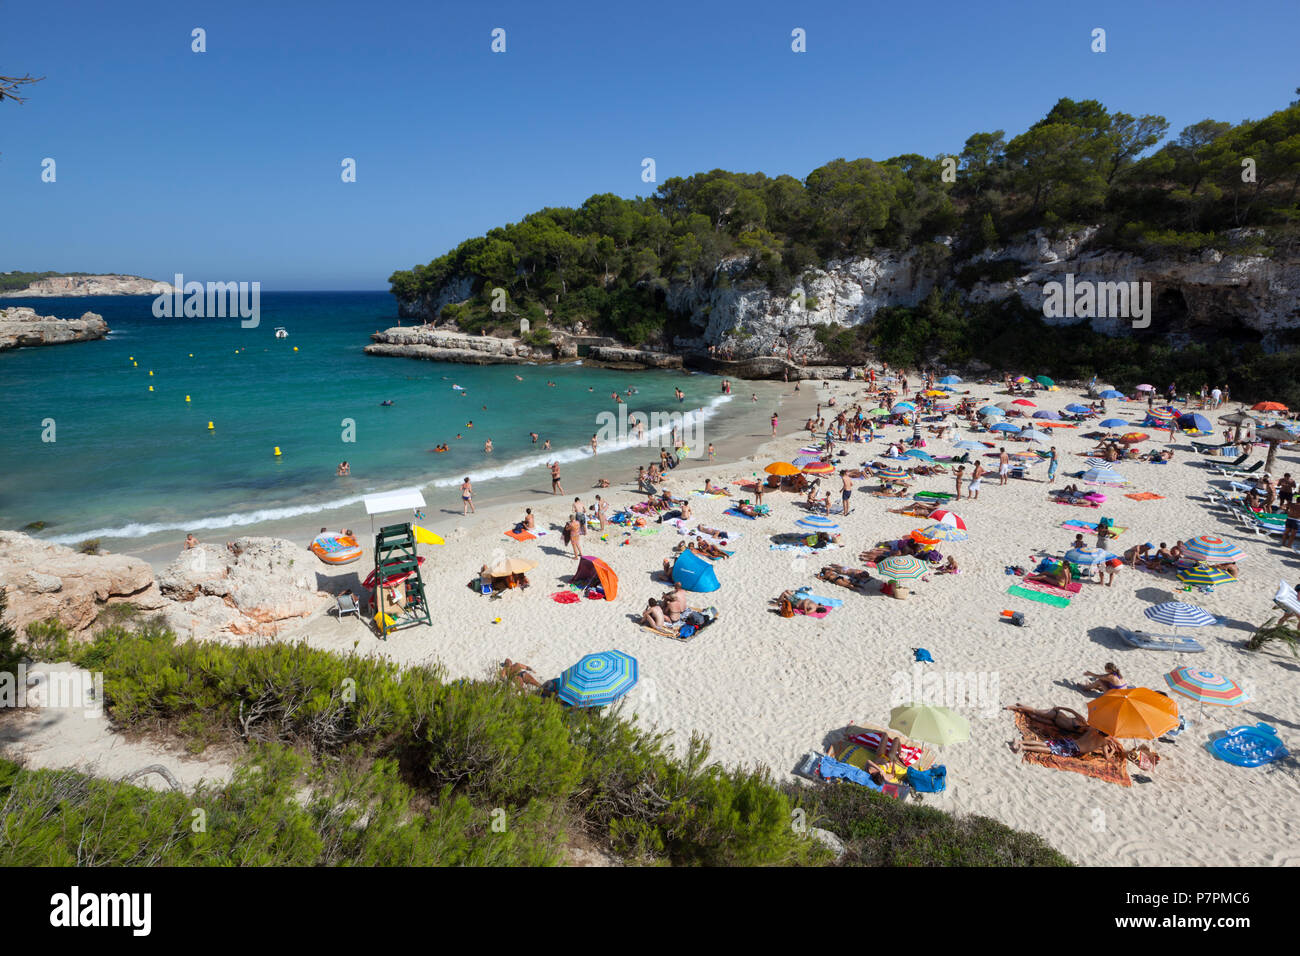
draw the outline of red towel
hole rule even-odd
[[[922,754],[922,749],[904,744],[900,747],[898,755],[890,754],[889,757],[906,766],[911,766],[919,760]],[[881,737],[878,732],[873,731],[857,734],[848,739],[853,742],[865,747],[873,752],[881,745]]]
[[[554,592],[551,596],[556,603],[567,604],[579,603],[581,599],[577,594],[571,591]]]
[[[535,540],[536,536],[526,531],[520,531],[518,532],[511,530],[505,532],[505,535],[519,541]]]

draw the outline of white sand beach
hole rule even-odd
[[[685,742],[693,731],[709,737],[715,760],[765,765],[784,778],[807,750],[819,750],[850,721],[884,724],[913,676],[912,648],[925,647],[935,658],[924,672],[974,688],[974,699],[953,706],[970,721],[970,740],[939,751],[950,781],[947,795],[923,798],[949,811],[982,814],[1040,835],[1079,864],[1108,865],[1300,865],[1300,783],[1292,761],[1258,768],[1231,767],[1204,746],[1214,733],[1239,724],[1270,723],[1293,749],[1300,746],[1300,663],[1284,648],[1250,653],[1242,645],[1269,615],[1279,579],[1296,580],[1297,556],[1272,538],[1247,536],[1203,498],[1206,489],[1226,487],[1183,435],[1135,428],[1153,436],[1139,448],[1172,447],[1172,464],[1116,463],[1129,486],[1099,488],[1108,498],[1101,508],[1070,507],[1049,500],[1045,464],[999,487],[994,457],[979,500],[951,504],[967,523],[970,539],[938,548],[957,557],[962,572],[914,582],[908,601],[838,588],[814,576],[827,562],[862,567],[858,552],[930,522],[888,511],[910,502],[870,496],[878,481],[857,481],[850,515],[840,521],[846,547],[815,555],[770,549],[771,535],[795,531],[794,521],[807,513],[801,495],[765,493],[772,516],[753,521],[724,515],[732,499],[690,495],[695,522],[741,534],[732,557],[715,562],[721,590],[692,596],[692,605],[717,607],[720,618],[689,643],[658,636],[635,623],[647,600],[667,589],[655,572],[682,537],[669,526],[648,534],[588,533],[582,547],[619,574],[618,599],[555,603],[576,566],[559,533],[575,495],[589,505],[598,490],[566,483],[566,495],[537,497],[441,524],[446,546],[420,546],[436,625],[399,630],[382,643],[364,622],[319,615],[279,636],[342,652],[374,653],[405,663],[443,662],[451,676],[486,677],[506,658],[528,663],[543,681],[590,652],[617,648],[638,658],[640,685],[626,698],[625,711]],[[1084,713],[1091,698],[1071,683],[1115,661],[1132,684],[1167,691],[1163,675],[1179,665],[1195,665],[1235,679],[1252,695],[1241,708],[1204,707],[1176,697],[1191,725],[1175,742],[1153,744],[1163,760],[1148,774],[1130,764],[1132,787],[1024,762],[1007,744],[1020,737],[1004,705],[1067,706]],[[1206,593],[1185,591],[1172,574],[1122,568],[1111,587],[1086,582],[1065,608],[1008,595],[1010,564],[1032,570],[1037,554],[1063,554],[1075,538],[1067,520],[1096,521],[1101,515],[1123,530],[1111,550],[1220,533],[1246,550],[1240,580]],[[1167,600],[1189,601],[1220,617],[1222,625],[1185,632],[1205,645],[1205,653],[1184,654],[1134,649],[1118,640],[1110,625],[1167,633],[1142,615],[1145,607]],[[787,432],[781,437],[751,436],[743,460],[677,468],[666,484],[679,497],[702,487],[704,477],[735,487],[772,460],[793,458],[809,435]],[[879,403],[861,397],[862,382],[804,383],[800,394],[787,385],[782,430],[801,424],[813,401],[836,394],[839,408]],[[530,586],[491,600],[471,588],[481,565],[504,555],[536,559]],[[769,599],[800,585],[844,602],[823,619],[779,617]],[[1088,426],[1054,431],[1060,459],[1056,488],[1085,467]],[[910,438],[910,431],[894,426],[869,445],[836,443],[848,468],[880,458],[888,438]],[[521,543],[503,535],[528,505],[550,534]],[[640,499],[626,474],[600,492],[617,509]],[[1066,388],[1033,396],[1036,408],[1059,410],[1082,395]],[[924,449],[937,457],[951,455],[953,440],[998,438],[959,429]],[[1108,415],[1140,424],[1146,405],[1111,401]],[[964,384],[957,393],[1006,402],[999,385]],[[339,586],[368,572],[365,560],[344,569],[323,569]],[[951,476],[916,479],[913,490],[953,491]],[[1300,472],[1297,456],[1282,450],[1275,473]],[[1003,609],[1023,611],[1027,626],[1018,628],[1000,619]],[[833,509],[839,511],[839,477],[828,477]],[[1159,500],[1132,500],[1125,493],[1155,492]],[[367,526],[359,512],[351,527]]]

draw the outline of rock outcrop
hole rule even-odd
[[[372,344],[365,348],[365,354],[484,365],[489,364],[521,364],[536,360],[533,349],[517,339],[470,335],[426,326],[396,327],[372,335]],[[540,356],[549,359],[552,353],[548,350]]]
[[[175,292],[174,287],[168,282],[127,275],[79,275],[75,276],[54,276],[37,279],[24,289],[0,292],[0,297],[59,297],[113,295],[153,295]]]
[[[28,624],[53,618],[73,632],[85,632],[104,608],[112,604],[128,602],[145,611],[159,611],[165,604],[150,566],[143,560],[121,555],[85,555],[65,546],[45,543],[18,532],[0,531],[0,586],[7,588],[8,618],[20,631]]]
[[[78,319],[61,319],[51,316],[39,316],[34,309],[23,307],[0,309],[0,350],[98,340],[106,337],[110,330],[103,317],[95,313],[86,312]]]
[[[242,537],[232,542],[233,549],[204,543],[184,551],[158,576],[159,588],[168,601],[161,611],[165,622],[180,635],[204,637],[216,634],[274,636],[288,623],[328,607],[333,598],[317,589],[316,559],[309,551],[287,540],[265,537]]]

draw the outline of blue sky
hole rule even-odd
[[[1060,96],[1100,99],[1113,110],[1162,113],[1174,130],[1207,117],[1235,122],[1267,114],[1293,100],[1300,3],[1266,2],[1231,8],[1198,0],[1074,5],[1033,2],[939,3],[556,3],[133,2],[126,5],[52,1],[1,6],[0,73],[45,75],[26,104],[0,103],[0,269],[55,269],[262,282],[265,289],[386,289],[389,273],[435,257],[465,238],[548,205],[574,205],[594,193],[647,194],[640,160],[654,157],[659,179],[717,168],[802,176],[831,158],[957,152],[970,132],[1002,128],[1012,136],[1042,116]],[[342,158],[357,159],[357,183],[340,182]],[[1092,28],[1107,30],[1107,53],[1090,52]],[[791,30],[807,30],[807,53],[791,52]],[[194,27],[207,31],[207,53],[190,52]],[[494,27],[506,29],[506,53],[489,51]],[[57,183],[40,182],[44,157],[57,162]]]

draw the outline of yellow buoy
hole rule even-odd
[[[275,446],[274,451],[274,457],[281,457],[281,450],[279,446]]]
[[[133,361],[133,367],[138,367],[138,362]]]
[[[209,421],[207,427],[208,430],[214,430],[214,423],[211,421]]]
[[[193,358],[193,353],[189,353],[189,357]]]
[[[293,350],[294,351],[298,351],[298,347],[294,345]]]
[[[151,385],[150,385],[148,390],[151,392],[155,391],[154,390],[154,387]]]
[[[192,400],[191,399],[189,395],[185,395],[185,402],[188,403]]]
[[[130,360],[134,361],[134,357],[132,356],[130,356],[129,359]]]

